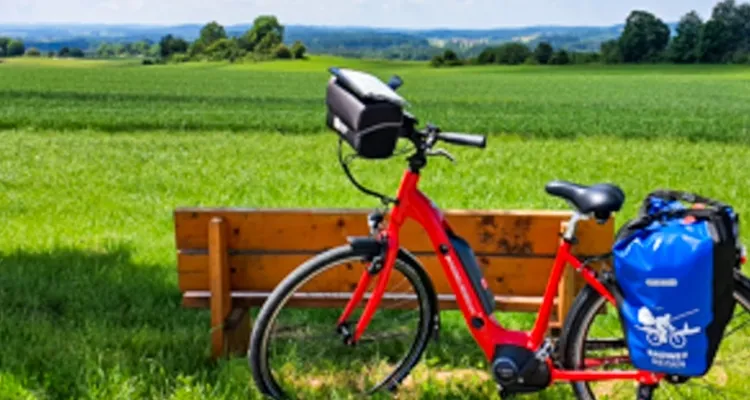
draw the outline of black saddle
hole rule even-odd
[[[607,220],[612,213],[620,210],[625,200],[625,194],[618,186],[611,184],[598,184],[591,186],[586,186],[574,183],[559,180],[550,182],[545,187],[546,192],[552,195],[568,200],[580,212],[584,214],[589,214],[593,213],[596,218],[600,220]]]

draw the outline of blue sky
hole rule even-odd
[[[650,11],[667,21],[674,21],[691,9],[696,9],[703,18],[708,17],[713,6],[719,0],[0,0],[0,23],[54,22],[178,24],[216,20],[225,25],[252,21],[257,14],[266,13],[277,15],[283,24],[346,25],[410,28],[439,27],[461,28],[472,27],[480,28],[537,25],[606,25],[623,22],[629,11],[638,8]]]

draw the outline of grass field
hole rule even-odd
[[[248,66],[206,65],[143,67],[128,62],[99,64],[6,62],[0,65],[0,222],[0,398],[154,398],[175,399],[256,397],[245,359],[209,362],[208,312],[181,309],[176,280],[172,211],[176,206],[309,207],[372,207],[375,203],[352,188],[337,163],[335,136],[322,130],[325,68],[342,60],[327,59],[298,63],[273,63]],[[633,216],[641,197],[658,187],[692,190],[730,203],[744,215],[750,211],[748,116],[750,109],[750,70],[726,67],[576,68],[481,68],[450,71],[427,69],[414,64],[349,61],[350,65],[378,72],[383,78],[394,72],[406,78],[403,92],[414,104],[414,112],[448,129],[491,133],[486,151],[445,146],[458,158],[455,165],[437,158],[425,169],[422,187],[442,208],[565,208],[563,203],[544,194],[544,183],[557,178],[583,182],[614,181],[630,196],[618,224]],[[447,317],[441,342],[428,350],[426,359],[462,378],[414,388],[424,398],[488,398],[496,393],[493,383],[465,378],[462,371],[476,372],[486,368],[459,317]],[[404,158],[380,162],[356,162],[355,174],[370,186],[390,192],[397,187]],[[530,398],[566,398],[571,392],[563,387]],[[527,327],[528,318],[514,316],[501,319],[515,327]]]
[[[0,128],[22,128],[66,130],[87,128],[108,131],[194,130],[269,131],[285,133],[304,133],[322,131],[324,118],[323,96],[328,66],[343,65],[366,69],[384,78],[394,73],[401,75],[406,83],[401,92],[413,103],[413,111],[423,119],[438,122],[447,129],[483,133],[509,132],[542,138],[605,135],[630,138],[683,137],[698,140],[721,140],[734,143],[750,143],[750,69],[743,67],[585,67],[555,68],[529,67],[488,67],[465,69],[430,69],[415,63],[389,63],[369,61],[345,61],[325,57],[304,62],[282,62],[241,65],[197,63],[189,66],[143,67],[127,62],[87,62],[99,68],[84,68],[64,60],[64,69],[54,65],[57,60],[46,60],[40,64],[12,61],[0,66],[0,103],[10,105],[0,109]]]

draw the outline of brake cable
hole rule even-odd
[[[349,168],[348,164],[359,156],[355,154],[349,155],[347,160],[344,160],[343,155],[343,150],[342,145],[343,139],[339,138],[338,154],[339,162],[348,178],[357,189],[368,195],[378,198],[386,208],[389,204],[398,204],[398,200],[365,187],[356,181]]]

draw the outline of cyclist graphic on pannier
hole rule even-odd
[[[680,331],[671,322],[676,321],[698,312],[698,309],[682,314],[673,319],[670,313],[657,317],[646,307],[641,307],[638,312],[638,320],[641,325],[635,327],[640,330],[646,332],[646,339],[651,346],[657,347],[669,343],[674,349],[681,349],[685,347],[687,343],[687,336],[698,334],[702,331],[700,327],[690,328],[686,322]]]

